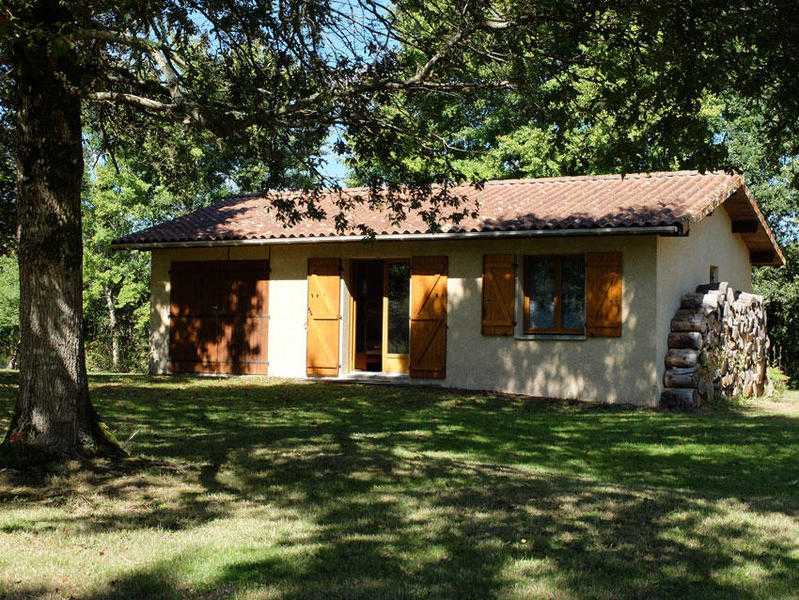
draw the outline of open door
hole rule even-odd
[[[382,371],[386,373],[409,373],[410,333],[409,305],[410,299],[410,263],[406,260],[388,260],[384,262],[383,271]]]
[[[339,367],[339,333],[341,317],[340,308],[340,260],[336,258],[310,258],[308,265],[308,303],[306,373],[310,377],[337,376]]]
[[[411,303],[410,354],[410,376],[416,378],[442,378],[446,377],[447,297],[448,257],[444,256],[427,256],[423,257],[413,257],[411,265]]]
[[[352,368],[357,371],[382,372],[383,341],[384,293],[384,266],[381,260],[352,260],[350,284],[353,303],[351,333]]]

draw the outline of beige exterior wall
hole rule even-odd
[[[269,374],[277,377],[305,377],[305,330],[307,297],[306,274],[308,257],[339,256],[343,258],[397,258],[418,255],[445,255],[449,256],[447,379],[435,383],[453,387],[603,402],[654,405],[658,397],[658,346],[652,327],[657,319],[657,279],[658,239],[653,236],[633,236],[419,242],[323,243],[297,245],[251,246],[233,248],[157,250],[153,252],[151,371],[164,374],[168,367],[169,268],[171,261],[268,258],[271,264],[269,299]],[[623,331],[621,337],[558,340],[515,337],[485,337],[480,334],[482,256],[489,253],[540,254],[589,252],[618,251],[623,252]],[[345,365],[346,336],[342,334],[341,364]],[[342,301],[347,298],[346,286],[342,286]],[[343,321],[342,332],[348,331]]]
[[[719,281],[729,282],[737,291],[752,291],[752,270],[748,249],[739,234],[731,234],[731,220],[724,207],[719,207],[714,213],[692,226],[687,237],[661,237],[657,239],[658,292],[657,297],[658,314],[656,336],[658,347],[658,382],[662,381],[667,340],[671,320],[679,306],[682,295],[695,290],[696,286],[709,282],[711,265],[719,268]]]

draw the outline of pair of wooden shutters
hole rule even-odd
[[[267,261],[243,260],[239,261],[197,261],[173,262],[170,272],[170,320],[169,339],[170,371],[174,373],[202,373],[267,374],[268,286],[269,266]]]
[[[593,337],[621,337],[622,297],[622,254],[617,252],[609,253],[587,253],[586,258],[586,334]],[[512,336],[515,330],[516,298],[516,258],[511,254],[484,255],[482,302],[482,334],[488,336]]]
[[[415,378],[444,378],[446,373],[447,296],[448,260],[446,256],[412,257],[411,264],[410,336],[409,375]],[[341,261],[336,258],[311,258],[308,267],[308,303],[306,371],[308,376],[337,376],[339,368],[340,326],[341,314],[340,301]]]

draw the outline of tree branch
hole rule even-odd
[[[115,44],[123,45],[144,50],[151,54],[161,52],[165,56],[166,60],[174,62],[179,68],[185,68],[187,63],[177,54],[169,44],[165,42],[115,31],[98,29],[77,29],[64,36],[69,41],[97,40]]]
[[[175,112],[179,108],[177,104],[162,102],[141,96],[127,93],[117,92],[93,92],[84,97],[90,101],[105,102],[114,102],[126,104],[153,111],[165,113],[170,112]]]
[[[73,41],[96,40],[119,44],[137,48],[148,51],[157,50],[169,50],[168,46],[160,42],[141,37],[113,31],[109,30],[87,29],[77,29],[64,36],[68,40]]]
[[[404,81],[404,85],[408,86],[423,82],[427,79],[435,66],[452,48],[462,40],[465,35],[464,31],[460,30],[448,40],[444,47],[437,52],[423,65],[419,68],[414,76]]]

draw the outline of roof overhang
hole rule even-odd
[[[680,225],[594,228],[577,229],[577,228],[563,229],[459,232],[392,234],[379,234],[371,237],[360,235],[288,237],[247,239],[172,241],[111,244],[114,250],[152,250],[166,248],[253,246],[298,244],[337,243],[399,241],[437,241],[479,239],[605,236],[614,235],[620,236],[641,235],[684,235],[688,232]]]
[[[739,235],[750,251],[750,261],[753,266],[785,266],[785,260],[784,255],[774,234],[747,187],[742,184],[724,201],[723,205],[732,222],[732,233]]]

